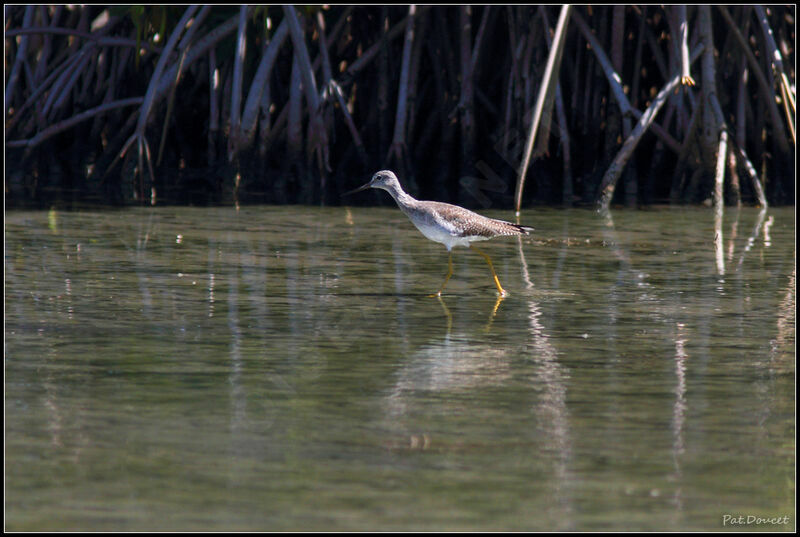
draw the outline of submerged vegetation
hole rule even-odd
[[[5,7],[5,193],[7,206],[46,204],[58,199],[121,203],[199,202],[339,203],[341,193],[363,182],[376,169],[393,168],[413,195],[470,205],[511,207],[516,186],[525,204],[693,203],[713,199],[720,203],[792,203],[795,189],[795,6],[579,6],[563,12],[560,6],[176,6],[18,5]],[[537,126],[532,155],[525,154],[532,123]],[[543,79],[553,89],[539,99]],[[563,14],[563,36],[554,30]],[[559,54],[549,55],[555,35]],[[545,76],[549,59],[554,77]]]

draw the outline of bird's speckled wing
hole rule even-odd
[[[455,205],[439,202],[427,202],[433,210],[432,215],[439,225],[449,230],[452,235],[462,237],[484,237],[488,239],[494,236],[528,234],[533,228],[495,219],[489,218]]]

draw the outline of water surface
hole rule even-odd
[[[442,300],[426,296],[439,288],[447,269],[446,249],[423,238],[396,208],[245,207],[128,209],[116,212],[7,212],[5,231],[5,454],[6,530],[720,530],[725,516],[788,517],[787,523],[752,524],[741,529],[793,530],[795,493],[795,234],[793,209],[730,209],[716,226],[710,209],[688,208],[614,212],[612,221],[585,210],[536,209],[523,212],[520,222],[537,228],[532,237],[498,239],[484,244],[510,297],[499,301],[484,259],[465,249],[454,249],[454,275]],[[509,212],[487,211],[490,216],[513,218]]]

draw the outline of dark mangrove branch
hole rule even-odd
[[[89,200],[115,204],[168,203],[343,203],[339,195],[378,169],[394,168],[413,195],[474,206],[517,207],[541,203],[610,207],[661,203],[770,204],[793,202],[795,190],[795,6],[595,5],[590,6],[468,5],[344,6],[184,5],[180,6],[10,5],[5,7],[5,91],[6,201],[9,206],[48,206],[59,201]],[[349,202],[375,202],[367,197]]]

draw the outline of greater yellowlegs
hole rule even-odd
[[[385,190],[392,196],[401,210],[425,237],[433,241],[441,243],[448,249],[448,271],[444,282],[438,292],[430,296],[440,296],[453,273],[451,249],[455,246],[467,246],[481,255],[489,265],[499,295],[503,297],[508,294],[501,286],[490,257],[473,246],[472,242],[486,240],[499,236],[528,234],[533,228],[495,219],[488,218],[456,205],[439,202],[417,200],[403,190],[395,174],[391,171],[384,170],[376,173],[368,183],[344,194],[350,194],[370,188],[377,188]]]

